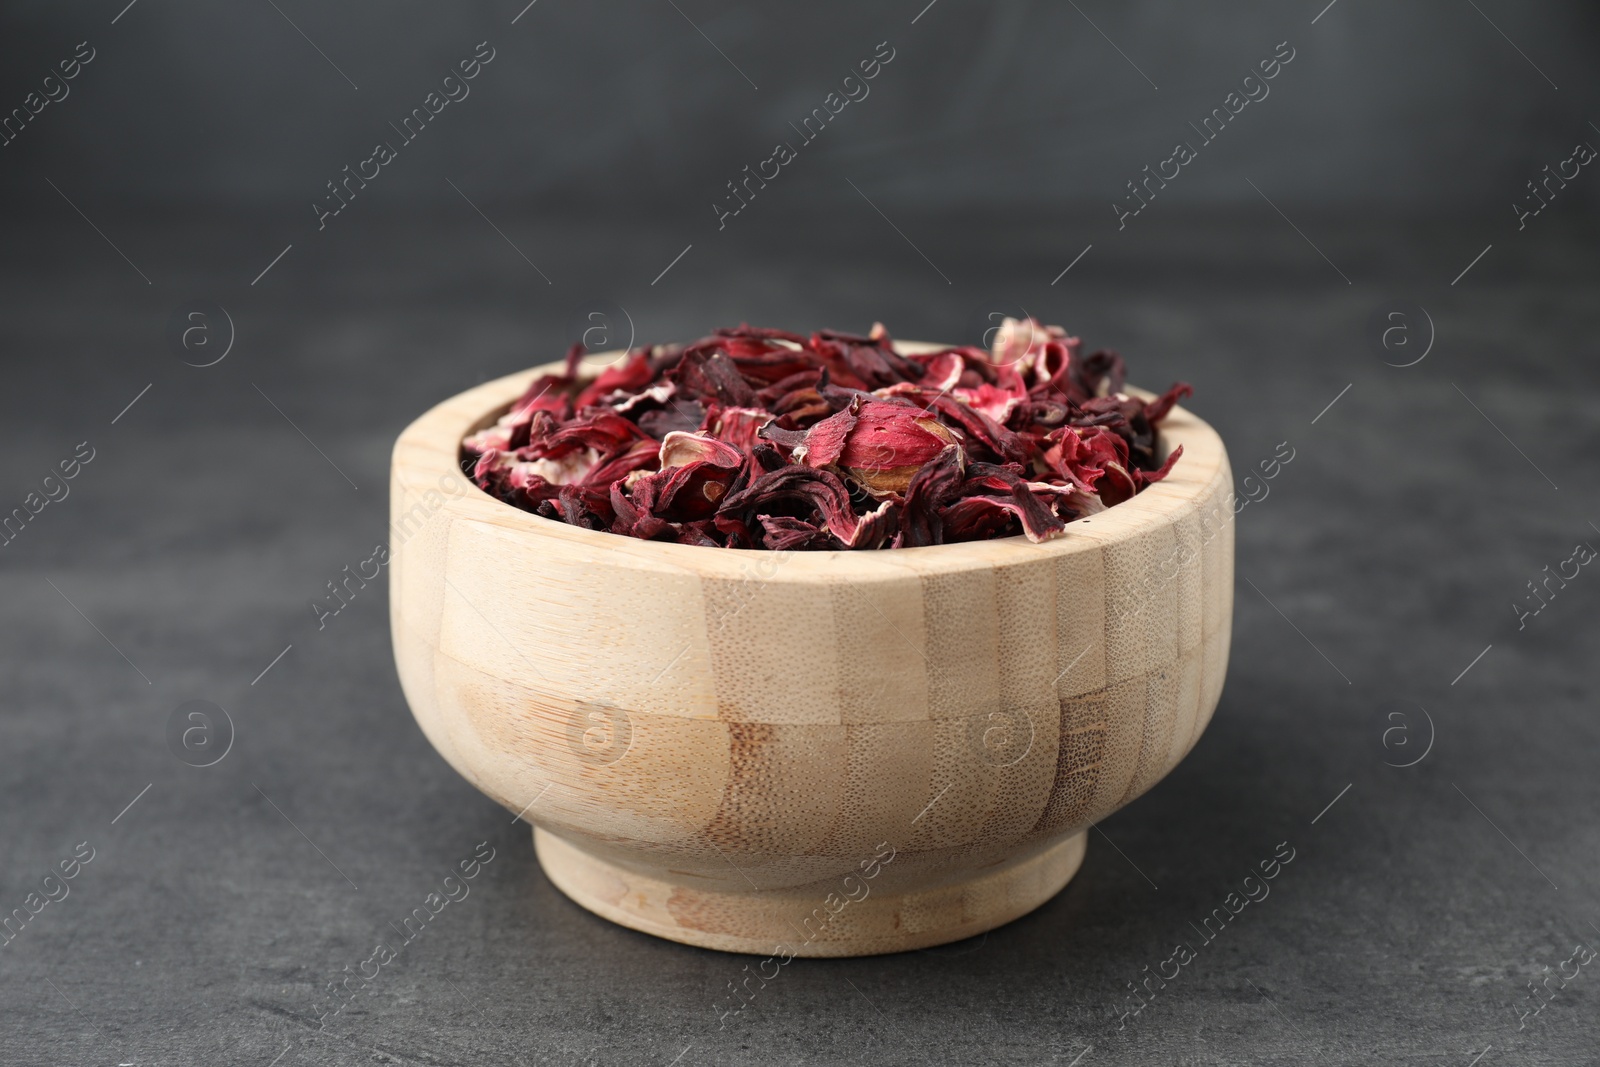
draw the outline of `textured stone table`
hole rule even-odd
[[[1501,221],[1294,216],[1316,249],[1268,209],[1166,217],[1110,236],[1102,215],[1023,220],[896,216],[930,265],[865,207],[809,220],[772,211],[718,237],[640,220],[496,217],[552,285],[474,215],[433,218],[371,210],[309,239],[301,214],[122,216],[106,227],[129,263],[61,206],[5,222],[1,488],[9,511],[85,440],[94,458],[1,552],[0,908],[9,913],[82,841],[94,857],[0,952],[0,1062],[99,1064],[1041,1064],[1439,1063],[1580,1063],[1600,1042],[1600,968],[1567,963],[1577,942],[1600,945],[1594,648],[1600,577],[1586,567],[1520,628],[1512,605],[1586,539],[1600,546],[1595,227],[1557,216],[1508,239]],[[740,1013],[719,1018],[749,959],[687,948],[617,928],[575,907],[544,880],[523,825],[467,786],[429,749],[394,679],[381,581],[319,626],[309,603],[385,538],[387,449],[401,426],[444,395],[559,354],[575,312],[602,297],[628,309],[641,339],[681,338],[729,321],[865,329],[876,316],[905,337],[958,338],[988,308],[1024,307],[1128,355],[1141,385],[1194,382],[1193,408],[1223,432],[1239,479],[1286,441],[1295,456],[1240,514],[1234,655],[1220,709],[1198,748],[1164,783],[1091,834],[1087,864],[1065,892],[1029,917],[973,941],[896,957],[792,963]],[[192,297],[223,305],[238,335],[221,363],[186,367],[168,347],[167,317]],[[166,731],[175,708],[194,699],[226,708],[236,735],[219,763],[199,769],[175,759]],[[1386,367],[1370,341],[1369,315],[1393,299],[1426,307],[1438,336],[1422,363]],[[1261,862],[1292,849],[1293,860],[1209,942],[1197,930]],[[431,921],[398,928],[480,844],[493,857]],[[358,971],[380,942],[396,951],[358,996],[334,1001],[326,989]],[[1527,983],[1564,971],[1574,976],[1535,1017]],[[1178,970],[1136,1015],[1129,984]],[[1454,287],[1449,282],[1491,240],[1496,247]],[[253,287],[250,280],[291,240],[295,247]],[[691,240],[695,247],[654,286],[649,282]]]

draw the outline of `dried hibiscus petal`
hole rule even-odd
[[[655,517],[676,522],[687,522],[710,518],[745,462],[740,450],[709,436],[679,432],[668,433],[659,450],[659,470],[636,479],[630,487],[635,504]]]
[[[955,512],[964,507],[979,509],[985,504],[1014,514],[1020,519],[1026,536],[1034,542],[1041,542],[1061,532],[1065,524],[1020,476],[1020,470],[1008,465],[975,464],[962,487],[962,497],[950,509]]]
[[[792,455],[812,468],[836,466],[847,470],[859,484],[875,496],[905,492],[917,471],[955,441],[953,433],[925,410],[911,404],[856,398],[849,408],[813,425]]]
[[[1155,400],[1146,405],[1143,414],[1147,421],[1153,424],[1162,421],[1178,401],[1193,394],[1193,388],[1187,383],[1180,382],[1175,384]]]
[[[932,461],[924,465],[911,480],[905,495],[900,521],[900,540],[902,545],[912,547],[938,544],[944,541],[944,513],[947,506],[958,497],[964,473],[965,452],[958,446],[951,446]]]
[[[713,408],[706,416],[701,428],[716,438],[742,451],[754,448],[758,441],[760,429],[775,418],[772,413],[755,408]]]

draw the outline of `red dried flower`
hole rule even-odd
[[[954,435],[925,409],[906,403],[866,399],[858,394],[847,408],[813,425],[790,457],[814,468],[837,466],[849,471],[866,490],[876,496],[904,493],[916,472],[955,441]]]

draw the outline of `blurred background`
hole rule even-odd
[[[0,514],[29,511],[0,547],[0,915],[22,905],[42,874],[87,839],[98,851],[72,889],[0,948],[1,1062],[468,1063],[1277,1063],[1317,1056],[1344,1063],[1576,1062],[1600,1040],[1594,976],[1530,1000],[1600,920],[1593,654],[1600,580],[1581,577],[1534,601],[1529,586],[1600,535],[1600,308],[1597,287],[1600,8],[1571,0],[1229,2],[631,3],[28,2],[0,12]],[[557,357],[586,330],[595,346],[686,339],[741,320],[793,329],[889,327],[896,336],[976,343],[998,315],[1026,312],[1125,353],[1136,384],[1194,383],[1193,409],[1223,432],[1239,478],[1287,441],[1296,457],[1239,518],[1234,655],[1221,707],[1194,754],[1147,797],[1106,821],[1069,889],[1036,913],[969,945],[868,961],[796,961],[768,998],[722,1029],[712,1010],[745,961],[636,936],[581,912],[542,879],[523,826],[456,777],[415,729],[394,677],[381,582],[320,628],[309,603],[385,538],[388,449],[405,424],[449,394]],[[1175,989],[1119,1029],[1127,987],[1283,839],[1303,857]],[[484,838],[500,851],[474,892],[336,1022],[317,1021],[325,991]],[[201,768],[169,739],[171,716],[195,699],[226,711],[225,755]],[[45,475],[92,451],[64,498],[35,506]],[[795,152],[773,178],[732,193],[782,142]]]
[[[1034,0],[938,1],[920,17],[880,4],[536,3],[522,13],[504,2],[205,5],[141,0],[111,26],[115,10],[21,0],[7,5],[3,102],[9,110],[84,39],[97,53],[68,100],[46,110],[4,155],[7,200],[34,195],[46,174],[63,187],[121,206],[292,208],[283,225],[302,227],[325,182],[356,162],[483,40],[496,52],[483,80],[364,195],[364,208],[456,213],[462,206],[447,177],[485,207],[598,215],[645,212],[701,230],[727,179],[758,160],[886,39],[896,56],[866,97],[811,147],[762,211],[857,210],[844,175],[901,210],[1105,208],[1144,164],[1156,162],[1286,39],[1297,57],[1217,149],[1167,194],[1172,204],[1257,205],[1246,174],[1282,206],[1424,212],[1500,208],[1587,129],[1597,77],[1593,52],[1600,11],[1576,0],[1510,6],[1443,0],[1386,5],[1340,0],[1312,26],[1319,5],[1275,2],[1045,4]],[[551,266],[598,256],[564,248]],[[1571,198],[1595,204],[1589,185]]]

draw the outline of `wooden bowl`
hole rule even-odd
[[[1166,480],[1036,546],[1022,537],[930,547],[868,551],[774,553],[649,542],[557,523],[511,507],[476,489],[460,470],[461,439],[505,412],[534,371],[483,384],[433,408],[402,432],[392,456],[391,626],[398,671],[408,701],[429,742],[478,789],[532,823],[538,858],[551,881],[582,907],[633,929],[698,946],[767,955],[854,956],[914,949],[973,936],[1030,912],[1063,888],[1083,861],[1087,828],[1147,790],[1189,752],[1217,706],[1229,654],[1233,583],[1232,477],[1222,441],[1206,423],[1177,407],[1161,426],[1162,453],[1181,443],[1186,451]]]

